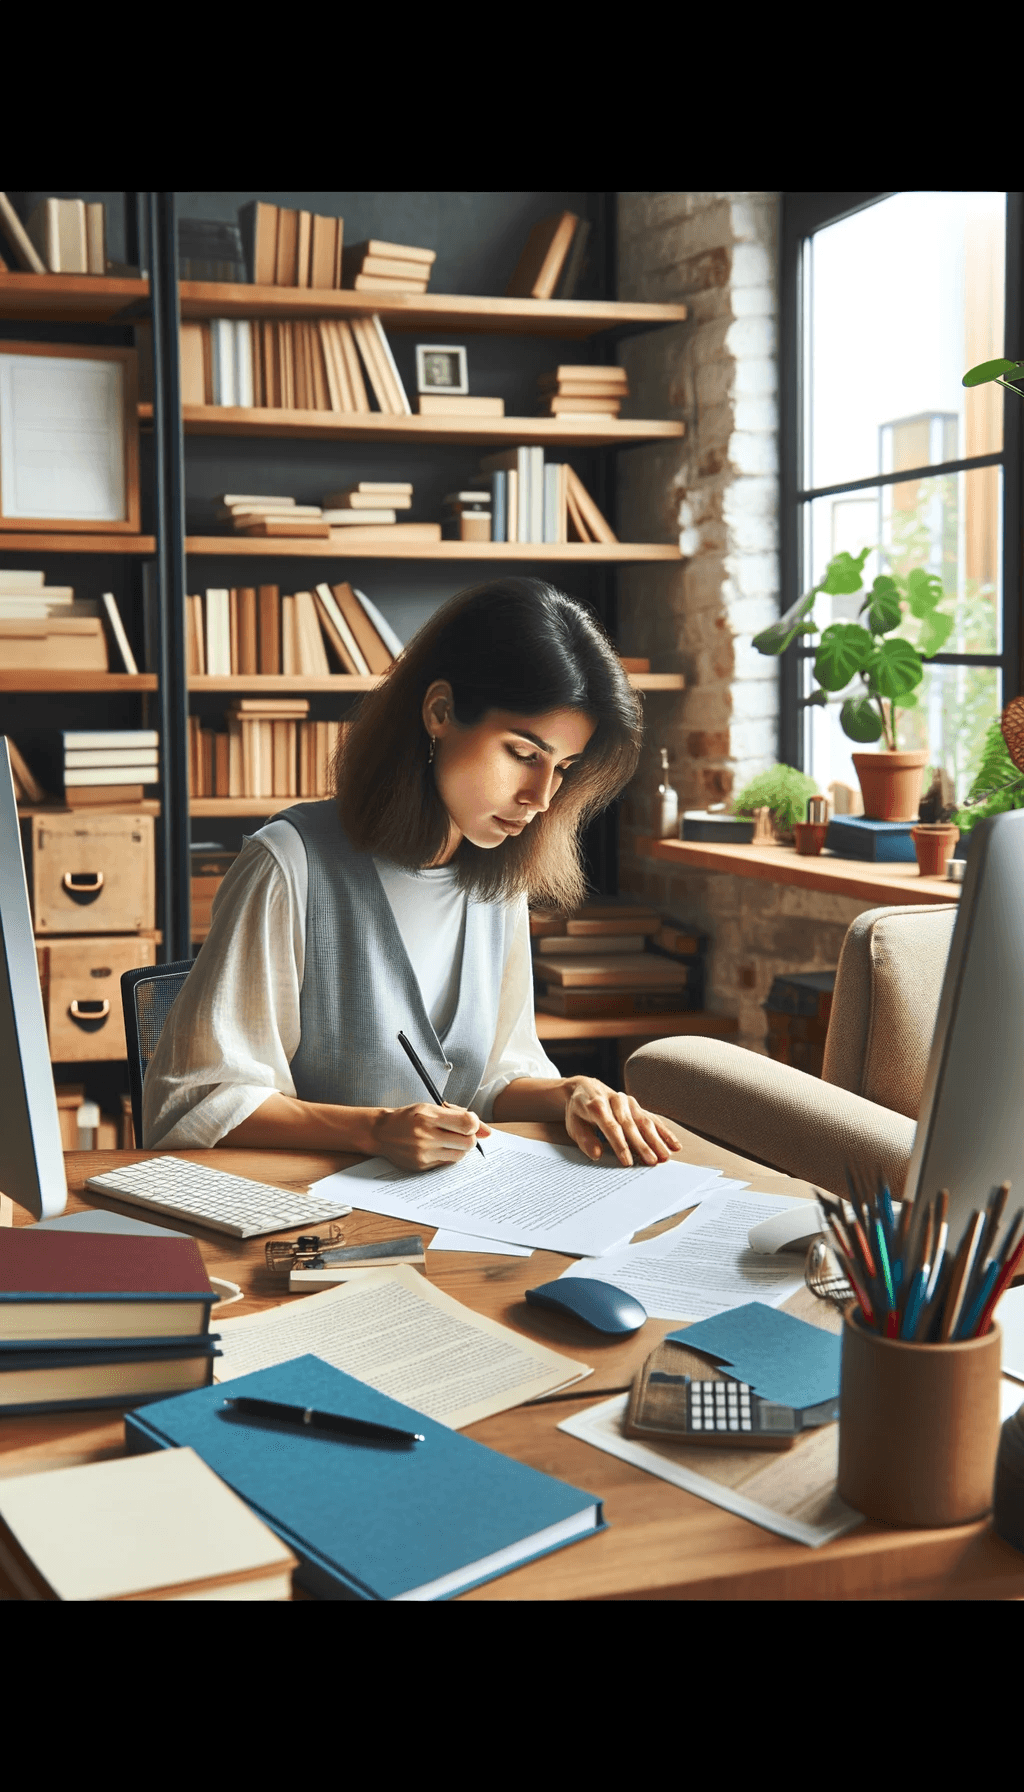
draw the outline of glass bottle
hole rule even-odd
[[[668,751],[663,746],[660,750],[661,766],[661,779],[658,786],[655,814],[656,837],[662,839],[676,837],[678,830],[679,804],[677,790],[669,783],[668,768]]]

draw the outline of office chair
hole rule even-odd
[[[881,907],[858,916],[847,931],[840,956],[821,1079],[723,1041],[691,1036],[661,1039],[641,1047],[627,1060],[625,1087],[638,1101],[715,1143],[837,1194],[846,1194],[845,1168],[885,1176],[895,1197],[902,1193],[909,1164],[944,974],[957,911],[954,905]]]
[[[121,975],[121,990],[135,1145],[141,1148],[143,1080],[164,1024],[194,962],[189,960],[154,967],[150,966],[129,970]]]

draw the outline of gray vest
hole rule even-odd
[[[333,800],[295,805],[275,818],[292,824],[305,844],[308,870],[304,972],[300,1000],[301,1041],[290,1066],[299,1099],[343,1105],[399,1107],[430,1099],[397,1041],[398,1032],[404,1030],[444,1098],[459,1107],[472,1104],[495,1039],[502,977],[514,933],[515,906],[467,901],[457,1002],[442,1039],[436,1034],[425,1009],[418,982],[371,855],[354,850],[341,827]]]

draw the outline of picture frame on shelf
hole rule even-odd
[[[461,346],[431,345],[416,344],[417,394],[430,394],[437,393],[454,396],[467,396],[469,392],[467,349]]]
[[[0,342],[0,526],[4,531],[140,533],[138,393],[138,369],[136,349],[25,342]]]

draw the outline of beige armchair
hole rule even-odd
[[[641,1047],[626,1063],[626,1089],[642,1103],[716,1143],[836,1193],[846,1193],[844,1166],[886,1176],[895,1197],[903,1192],[956,912],[954,905],[885,907],[864,913],[850,925],[841,951],[821,1079],[723,1041],[694,1037],[665,1038]]]

